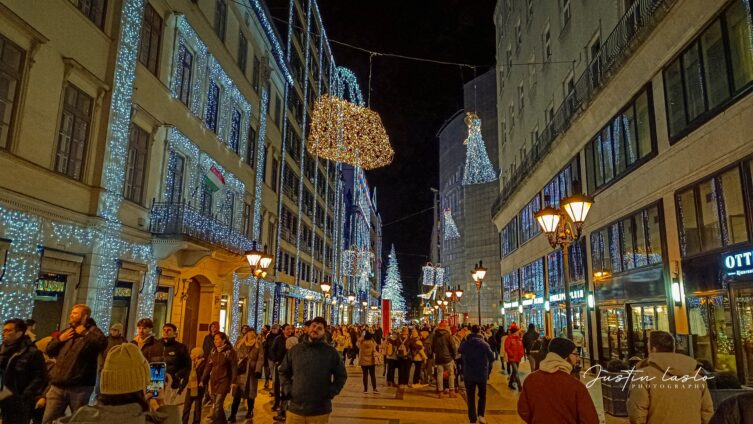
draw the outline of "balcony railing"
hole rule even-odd
[[[155,235],[170,237],[171,236],[181,236],[218,246],[227,250],[241,255],[252,248],[253,241],[234,229],[229,224],[214,217],[210,217],[203,214],[197,209],[183,202],[174,203],[166,202],[158,202],[153,204],[151,209],[150,232]]]
[[[564,100],[538,137],[531,149],[516,168],[510,174],[504,183],[500,193],[492,206],[492,216],[497,214],[526,178],[536,169],[543,158],[547,155],[558,136],[566,131],[578,115],[594,97],[631,53],[631,43],[647,34],[647,29],[655,24],[665,11],[673,4],[676,0],[636,0],[621,18],[614,29],[602,45],[598,53],[591,61],[575,83],[574,88]]]

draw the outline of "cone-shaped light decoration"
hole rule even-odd
[[[464,173],[463,185],[479,184],[491,182],[497,179],[497,175],[492,165],[487,152],[481,132],[481,120],[475,112],[468,112],[465,121],[468,127],[468,138],[465,143],[467,146],[466,159]]]
[[[460,236],[458,229],[451,214],[450,209],[444,209],[444,240],[449,240],[458,239]]]

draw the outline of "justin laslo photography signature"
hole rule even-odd
[[[670,368],[665,369],[659,380],[656,380],[660,377],[646,375],[642,375],[644,370],[633,368],[617,373],[606,372],[601,365],[597,364],[583,371],[583,377],[586,381],[591,378],[590,374],[597,376],[586,383],[586,387],[590,388],[598,381],[623,383],[622,390],[625,390],[629,384],[643,384],[670,383],[682,384],[695,383],[703,383],[715,377],[702,374],[701,368],[697,369],[694,374],[688,375],[674,375],[670,374]]]

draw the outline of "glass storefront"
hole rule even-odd
[[[648,357],[648,335],[650,331],[658,330],[670,332],[667,308],[665,304],[652,304],[648,305],[630,305],[631,315],[631,330],[630,335],[633,355],[643,358]]]
[[[740,336],[740,349],[742,352],[739,361],[742,367],[742,373],[745,378],[743,384],[749,385],[753,385],[753,287],[738,288],[734,291],[735,305],[735,314]]]
[[[125,336],[130,337],[127,333],[129,328],[129,322],[131,301],[133,292],[133,283],[119,281],[116,285],[113,294],[113,299],[111,319],[111,324],[120,323],[123,325],[124,332],[126,332]]]
[[[625,359],[629,358],[629,352],[627,334],[625,333],[626,325],[625,308],[621,305],[617,307],[600,307],[601,347],[602,351],[600,357],[604,362],[613,359]]]
[[[36,283],[36,287],[34,295],[34,305],[32,317],[36,322],[36,334],[42,337],[49,335],[54,331],[61,331],[61,320],[63,312],[65,294],[67,282],[67,275],[59,274],[46,273],[41,275]]]
[[[159,286],[155,294],[154,313],[153,318],[155,334],[161,335],[161,329],[169,320],[169,300],[170,288]]]
[[[693,351],[696,358],[709,361],[717,371],[737,372],[734,343],[734,332],[732,314],[729,297],[723,294],[693,297],[687,297],[687,304]]]

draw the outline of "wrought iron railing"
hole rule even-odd
[[[215,217],[207,216],[199,210],[184,202],[155,202],[151,207],[150,232],[155,235],[164,236],[182,236],[221,247],[233,253],[242,254],[253,247],[253,241],[243,234],[234,229],[232,225]]]
[[[540,133],[531,149],[504,182],[502,189],[492,206],[492,216],[497,214],[526,178],[536,169],[543,158],[547,155],[558,136],[566,131],[578,115],[593,98],[631,53],[630,47],[633,42],[646,34],[648,28],[655,24],[661,16],[660,11],[666,11],[676,0],[636,0],[621,18],[614,29],[601,46],[598,54],[590,62],[575,84],[573,89],[555,112],[551,120]]]

